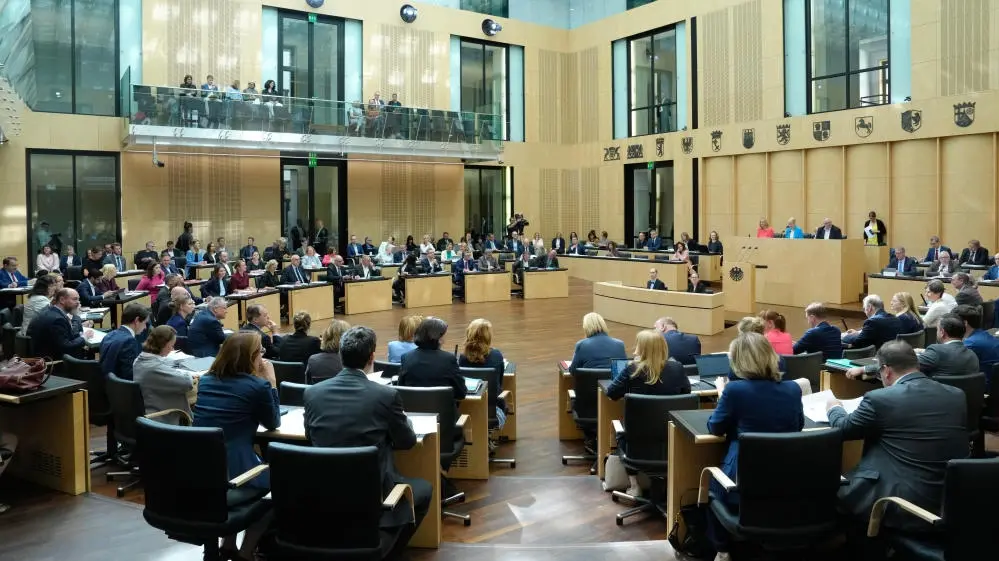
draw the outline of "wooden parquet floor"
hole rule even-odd
[[[581,443],[561,443],[557,438],[555,408],[556,362],[570,358],[575,342],[582,337],[581,317],[592,309],[591,284],[571,278],[569,299],[506,302],[466,305],[456,300],[452,306],[419,309],[420,315],[437,315],[450,324],[443,348],[450,349],[462,341],[467,324],[478,317],[490,319],[494,328],[494,343],[517,368],[518,441],[501,445],[497,457],[517,457],[517,469],[495,466],[488,481],[455,481],[467,495],[467,502],[453,509],[473,516],[471,528],[450,520],[444,520],[444,545],[439,551],[414,551],[414,560],[490,559],[571,559],[575,560],[660,559],[671,552],[665,538],[668,524],[660,518],[632,519],[621,528],[615,525],[615,514],[628,507],[614,503],[584,465],[562,466],[560,456],[581,452]],[[0,559],[200,559],[194,547],[170,542],[160,533],[146,526],[137,507],[143,500],[141,486],[128,493],[125,501],[115,500],[115,485],[105,483],[102,468],[93,473],[95,497],[73,498],[58,496],[12,498],[0,486],[0,501],[14,504],[14,509],[0,518]],[[379,356],[383,356],[387,342],[396,338],[398,321],[410,311],[398,308],[390,311],[343,317],[352,324],[371,327],[379,334]],[[733,327],[718,335],[702,338],[704,352],[725,350],[733,335]],[[806,327],[801,309],[782,309],[793,335],[799,336]],[[611,335],[623,340],[630,350],[639,328],[610,323]],[[103,449],[103,429],[93,430],[93,449]],[[324,321],[313,323],[312,332],[318,335],[328,324]],[[861,319],[854,317],[846,318],[851,327],[860,326]],[[130,536],[125,541],[108,536]],[[103,534],[87,539],[85,534]],[[53,536],[44,532],[55,527]]]

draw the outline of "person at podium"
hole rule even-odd
[[[873,210],[869,212],[868,219],[864,225],[864,237],[866,245],[875,245],[877,246],[886,245],[887,229],[883,221],[877,218],[877,213]]]
[[[776,235],[773,229],[765,218],[760,218],[759,224],[756,237],[759,238],[772,238]]]
[[[899,275],[909,275],[914,276],[918,274],[915,259],[906,256],[906,251],[904,247],[900,246],[894,250],[894,255],[890,260],[886,269],[893,270]]]
[[[797,226],[795,217],[791,217],[788,221],[783,236],[786,239],[802,239],[804,236],[801,228]]]
[[[650,290],[661,290],[665,291],[669,289],[662,280],[658,278],[658,272],[656,268],[651,268],[649,272],[649,279],[646,288]]]
[[[832,224],[832,221],[827,217],[823,219],[823,225],[817,229],[815,235],[815,239],[830,240],[839,240],[844,239],[840,228]]]

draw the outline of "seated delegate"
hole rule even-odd
[[[646,288],[650,290],[660,290],[665,291],[669,289],[662,280],[658,278],[658,270],[655,268],[651,268],[649,271],[649,279],[646,284]]]
[[[441,350],[441,343],[449,325],[441,319],[434,317],[427,317],[421,322],[414,335],[414,342],[417,348],[403,355],[400,364],[398,384],[402,386],[425,387],[451,387],[456,400],[465,399],[467,392],[464,379],[460,373],[456,357],[451,353]]]
[[[196,357],[208,357],[217,355],[222,344],[226,338],[221,321],[227,315],[227,304],[224,298],[212,297],[207,300],[206,307],[196,313],[188,328],[187,352]]]
[[[332,319],[320,338],[320,352],[309,357],[306,368],[306,379],[312,384],[336,376],[343,368],[343,364],[339,354],[341,339],[344,333],[352,327],[344,320]]]
[[[912,297],[909,293],[904,292],[895,293],[890,302],[890,308],[892,313],[899,319],[901,326],[901,333],[905,334],[921,332],[924,328],[923,320],[919,315],[918,310]]]
[[[304,311],[298,311],[292,319],[294,333],[280,337],[280,342],[276,344],[279,360],[285,362],[295,362],[304,364],[308,362],[310,357],[321,351],[319,338],[309,335],[312,322],[310,314]]]
[[[793,346],[793,354],[822,352],[825,360],[842,358],[843,350],[840,330],[827,323],[827,310],[821,302],[814,302],[805,308],[805,319],[810,327]]]
[[[937,343],[931,344],[921,353],[917,354],[920,371],[928,377],[973,374],[980,371],[979,359],[975,353],[963,344],[966,329],[964,321],[957,314],[946,314],[940,320],[936,329]],[[845,373],[848,378],[871,380],[876,378],[881,367],[878,363],[852,368]]]
[[[801,228],[797,226],[796,219],[792,217],[788,219],[787,226],[784,231],[783,237],[787,239],[802,239],[804,236]]]
[[[142,346],[142,351],[135,360],[133,368],[133,380],[139,384],[142,395],[146,414],[172,409],[177,409],[192,417],[192,413],[187,394],[195,386],[190,372],[175,367],[175,360],[167,357],[173,352],[177,334],[171,326],[162,325],[152,329]],[[164,417],[164,422],[179,424],[180,418],[175,415]]]
[[[458,367],[488,368],[492,369],[490,384],[490,392],[494,388],[497,393],[502,392],[505,369],[505,360],[501,351],[492,346],[492,324],[486,319],[476,319],[471,322],[466,330],[466,338],[462,353],[458,359]],[[496,413],[499,429],[505,425],[506,416],[505,403],[497,400]]]
[[[636,335],[635,358],[612,381],[607,390],[607,396],[613,400],[621,399],[627,394],[662,395],[688,394],[691,390],[690,382],[685,373],[682,364],[669,358],[669,349],[665,340],[656,330],[643,330]]]
[[[944,251],[952,253],[950,248],[941,244],[940,238],[937,236],[932,236],[930,239],[930,246],[924,260],[925,263],[931,263],[939,259],[939,254]]]
[[[606,369],[610,368],[612,359],[628,359],[624,343],[620,340],[613,338],[609,335],[607,326],[602,316],[594,312],[589,312],[583,318],[582,325],[585,337],[576,343],[570,367],[570,372],[574,372],[578,369],[583,368],[591,369],[600,368]]]
[[[697,335],[687,334],[680,331],[677,324],[673,318],[669,317],[661,317],[655,323],[655,328],[666,341],[668,348],[668,356],[684,365],[695,364],[695,357],[701,354],[701,343]]]
[[[392,363],[400,363],[403,356],[417,347],[413,340],[417,329],[423,321],[424,317],[419,315],[409,315],[402,318],[399,323],[398,330],[398,340],[389,342],[387,346],[387,360]]]
[[[871,294],[865,297],[863,301],[864,312],[867,317],[860,331],[852,330],[843,333],[842,338],[843,345],[852,348],[862,348],[872,345],[878,348],[887,341],[894,340],[902,331],[899,319],[885,311],[883,302],[880,296]]]
[[[786,318],[778,312],[771,310],[763,310],[758,314],[764,324],[764,335],[775,351],[779,355],[786,355],[793,354],[793,344],[791,336],[786,329]]]
[[[955,298],[951,295],[946,293],[944,285],[940,280],[930,280],[926,285],[924,292],[924,296],[928,305],[927,312],[923,315],[923,320],[926,327],[934,327],[943,315],[950,312],[957,304]]]
[[[903,246],[897,247],[886,268],[890,270],[894,270],[898,275],[918,275],[915,259],[906,256],[906,251]]]

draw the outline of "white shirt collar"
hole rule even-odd
[[[129,332],[132,337],[135,337],[135,333],[131,328],[126,325],[120,326],[125,329]]]

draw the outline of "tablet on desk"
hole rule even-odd
[[[623,373],[631,362],[631,360],[625,359],[612,359],[611,362],[611,370],[612,378],[616,378]]]
[[[731,369],[729,358],[727,354],[722,353],[718,354],[700,355],[694,357],[697,368],[700,381],[704,381],[713,382],[714,378],[721,376],[727,377]]]

